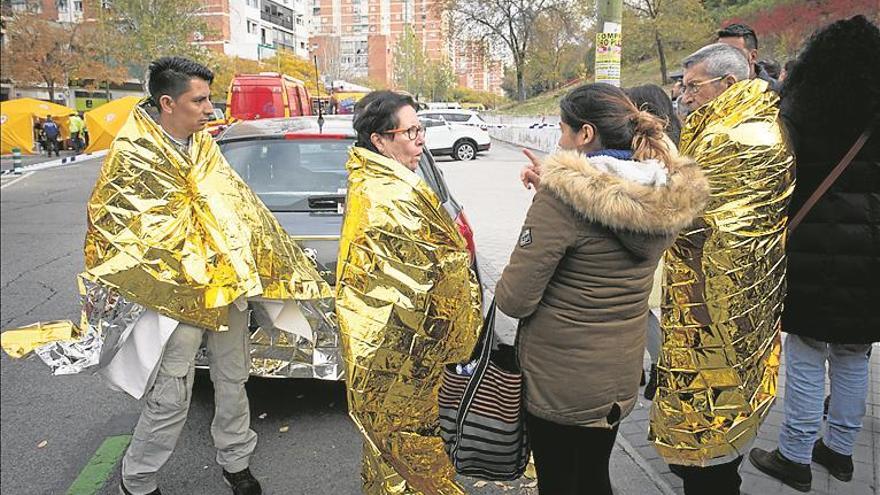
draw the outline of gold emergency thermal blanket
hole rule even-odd
[[[243,296],[279,300],[305,300],[332,297],[329,287],[318,274],[313,264],[282,228],[271,213],[227,163],[213,139],[205,131],[194,134],[188,155],[180,153],[141,106],[134,110],[114,141],[88,204],[88,227],[85,244],[85,278],[118,291],[122,296],[174,319],[203,328],[222,330],[226,328],[228,304]]]
[[[710,183],[711,199],[703,217],[682,233],[665,256],[665,274],[662,313],[663,346],[658,367],[658,387],[651,414],[650,438],[667,463],[705,466],[727,462],[744,453],[772,405],[776,395],[780,348],[780,319],[785,290],[786,264],[784,250],[787,207],[794,184],[794,163],[785,146],[777,116],[778,95],[768,91],[765,81],[741,81],[688,117],[681,139],[680,152],[695,159],[702,167]]]
[[[481,328],[481,294],[465,241],[433,191],[421,178],[395,161],[358,147],[353,147],[347,165],[349,177],[345,217],[340,244],[336,306],[345,359],[350,413],[365,437],[363,472],[365,494],[461,494],[465,492],[454,481],[454,469],[446,455],[439,435],[437,394],[444,365],[469,360]]]
[[[227,329],[228,305],[250,299],[258,307],[295,301],[313,336],[310,342],[295,348],[289,343],[305,339],[265,324],[258,333],[264,336],[254,352],[254,373],[338,379],[334,361],[335,345],[325,337],[333,335],[332,292],[313,264],[277,222],[272,214],[227,163],[213,139],[205,131],[194,134],[188,154],[181,154],[142,106],[135,107],[113,144],[87,206],[88,224],[84,249],[86,270],[78,277],[83,305],[80,328],[70,322],[54,322],[22,328],[3,339],[3,350],[17,358],[34,351],[58,374],[75,373],[107,363],[146,309],[203,328],[220,331]]]

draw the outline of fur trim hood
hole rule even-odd
[[[709,183],[698,164],[690,159],[678,156],[669,168],[654,160],[641,162],[604,156],[588,157],[573,151],[562,151],[549,156],[542,163],[541,186],[589,220],[601,224],[614,230],[655,235],[674,235],[692,223],[703,211],[709,199]]]

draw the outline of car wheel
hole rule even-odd
[[[472,141],[462,140],[455,144],[453,151],[453,158],[457,160],[463,161],[475,159],[477,154],[476,151],[476,147]]]

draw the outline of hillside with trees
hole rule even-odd
[[[624,0],[622,80],[624,87],[648,83],[668,85],[670,74],[679,72],[681,59],[701,46],[714,41],[714,33],[721,27],[735,22],[746,23],[754,28],[759,38],[760,58],[782,64],[796,55],[798,49],[814,30],[832,21],[862,13],[880,24],[880,3],[876,0]],[[575,81],[590,81],[593,76],[592,72],[595,30],[591,25],[593,13],[588,10],[585,21],[573,30],[561,21],[538,22],[534,24],[533,40],[551,40],[543,43],[532,42],[525,73],[526,102],[509,106],[503,112],[524,115],[556,113],[558,100],[564,92],[559,89]],[[515,84],[512,70],[508,70],[504,87],[510,97],[514,95]]]

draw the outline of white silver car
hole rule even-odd
[[[448,122],[442,119],[427,118],[420,115],[422,124],[426,129],[426,146],[434,156],[440,156],[447,155],[462,161],[476,159],[478,152],[489,151],[491,144],[491,138],[486,131],[478,127]]]
[[[476,111],[460,109],[430,109],[423,110],[418,113],[420,117],[443,120],[450,123],[475,126],[487,131],[488,126],[487,122],[482,119]]]

